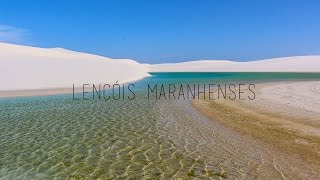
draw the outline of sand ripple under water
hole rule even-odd
[[[223,178],[234,179],[281,179],[299,176],[299,172],[281,159],[281,155],[277,155],[265,148],[261,148],[260,144],[249,138],[234,132],[205,117],[193,108],[190,101],[159,101],[143,100],[107,102],[97,100],[91,101],[72,101],[69,95],[57,96],[0,100],[0,107],[0,175],[1,179],[45,179],[52,178],[63,179],[67,178],[136,179],[157,179],[161,178],[168,179],[184,178],[219,179]]]

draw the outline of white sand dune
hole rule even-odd
[[[240,62],[221,60],[204,60],[178,63],[156,64],[152,65],[146,64],[141,64],[133,60],[127,59],[115,59],[58,48],[42,48],[0,43],[0,91],[63,88],[72,88],[73,84],[80,86],[85,83],[91,84],[106,83],[122,83],[137,80],[149,76],[148,72],[320,72],[320,56],[303,56],[279,58],[255,61],[247,62]]]
[[[269,59],[263,60],[244,62],[240,62],[220,60],[207,60],[187,62],[177,63],[157,64],[149,66],[149,72],[320,72],[320,56],[296,56],[294,57],[289,57]]]
[[[35,89],[58,88],[72,88],[73,84],[80,86],[85,83],[91,84],[96,83],[108,83],[113,84],[117,82],[122,83],[137,80],[149,75],[146,70],[146,66],[140,64],[135,61],[127,59],[112,59],[100,56],[82,53],[56,48],[48,49],[0,43],[0,90],[24,90]]]

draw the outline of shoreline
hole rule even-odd
[[[72,88],[66,87],[63,87],[59,88],[50,88],[22,90],[0,90],[0,99],[3,98],[14,98],[23,97],[42,96],[57,95],[66,94],[79,93],[83,92],[83,87],[74,87],[74,89]],[[147,76],[134,80],[119,82],[122,84],[132,83],[143,79],[149,76]],[[93,90],[90,88],[85,88],[91,90]]]
[[[67,94],[72,94],[73,92],[73,88],[50,88],[46,89],[42,89],[28,90],[24,90],[0,91],[0,98],[14,98],[23,97],[42,96],[56,95]],[[80,87],[78,87],[74,89],[75,94],[76,93],[78,93],[82,92],[83,89]]]
[[[266,147],[274,149],[279,152],[286,154],[289,157],[295,157],[300,159],[307,164],[320,169],[320,111],[319,103],[320,95],[320,81],[296,81],[294,82],[270,82],[257,84],[257,99],[252,101],[233,101],[223,100],[215,101],[201,100],[192,102],[193,106],[199,111],[212,120],[218,122],[224,126],[242,134],[248,135],[253,138],[267,145]]]

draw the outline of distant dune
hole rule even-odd
[[[149,72],[320,72],[320,56],[296,56],[294,57],[289,57],[269,59],[263,60],[244,62],[240,62],[219,60],[204,60],[187,62],[177,63],[157,64],[149,66]]]
[[[157,64],[153,65],[145,64],[141,64],[133,60],[127,59],[113,59],[95,55],[67,50],[60,48],[42,48],[0,43],[0,91],[17,90],[26,90],[56,88],[72,88],[73,84],[80,86],[85,83],[91,84],[106,83],[121,83],[133,81],[149,76],[148,72],[320,72],[320,56],[303,56],[279,58],[255,61],[247,62],[239,62],[220,60],[205,60],[177,63]]]

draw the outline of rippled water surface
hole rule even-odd
[[[266,179],[283,177],[283,169],[288,171],[295,175],[295,169],[290,169],[290,165],[278,163],[278,159],[273,158],[272,152],[259,149],[254,141],[244,140],[238,135],[203,116],[193,108],[188,100],[177,101],[173,100],[148,100],[146,96],[146,83],[202,83],[216,81],[224,81],[243,80],[248,81],[280,79],[295,79],[299,77],[306,79],[316,77],[312,75],[272,74],[268,75],[224,73],[218,74],[213,73],[205,74],[172,74],[155,74],[151,77],[136,83],[136,99],[132,101],[126,100],[115,100],[106,102],[102,100],[73,100],[72,95],[61,95],[42,97],[35,97],[0,99],[0,178],[7,179],[46,179],[85,178],[118,179],[127,178],[136,179],[143,178],[150,179],[201,178],[206,179],[235,178],[261,178]]]

